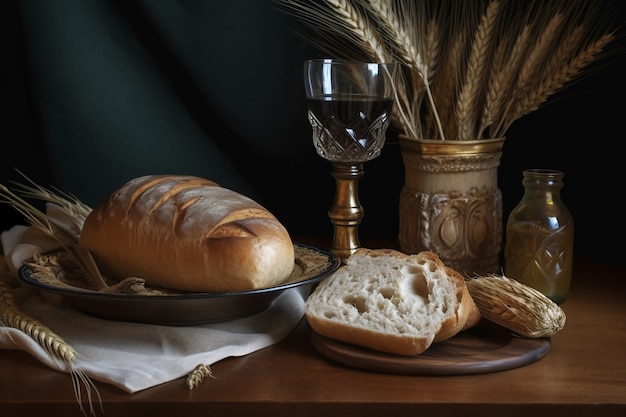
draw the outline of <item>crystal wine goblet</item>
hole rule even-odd
[[[393,73],[396,69],[396,63],[375,63],[359,62],[331,59],[307,60],[304,65],[304,79],[308,110],[308,119],[312,127],[314,145],[318,155],[332,163],[332,175],[335,179],[336,185],[334,201],[327,214],[334,226],[334,233],[331,251],[344,261],[360,246],[358,228],[364,216],[364,211],[359,200],[358,183],[364,172],[362,164],[379,156],[384,144],[394,98]]]

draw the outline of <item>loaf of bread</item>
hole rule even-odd
[[[391,249],[373,249],[359,248],[346,260],[346,264],[320,283],[305,302],[305,316],[312,329],[318,334],[333,339],[383,352],[408,356],[420,354],[429,348],[433,342],[443,341],[477,324],[480,319],[480,313],[468,291],[464,278],[457,272],[445,266],[435,253],[425,251],[411,256]]]
[[[269,211],[253,200],[206,179],[191,176],[151,175],[131,180],[111,195],[87,216],[81,232],[79,244],[90,251],[103,275],[116,279],[131,277],[143,278],[149,285],[178,290],[200,292],[224,292],[254,290],[278,285],[289,277],[294,267],[294,247],[287,229]]]

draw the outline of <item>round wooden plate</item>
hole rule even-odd
[[[551,343],[549,338],[532,339],[517,337],[505,328],[484,320],[474,328],[460,333],[448,340],[434,344],[420,355],[408,357],[384,353],[330,339],[313,332],[310,338],[316,350],[326,357],[351,367],[384,373],[416,375],[431,375],[435,376],[481,374],[508,370],[524,366],[543,358],[549,352]]]

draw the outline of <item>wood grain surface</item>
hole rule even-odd
[[[550,338],[531,339],[518,337],[502,327],[484,320],[474,328],[460,333],[448,340],[433,344],[422,354],[414,356],[402,356],[384,353],[330,339],[312,332],[311,341],[318,352],[331,359],[351,367],[378,372],[408,375],[465,375],[495,372],[517,368],[534,362],[546,356],[550,349]]]

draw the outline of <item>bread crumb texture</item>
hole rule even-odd
[[[393,353],[416,354],[427,348],[446,322],[457,322],[456,311],[460,303],[463,281],[449,275],[449,271],[435,254],[407,255],[397,251],[386,249],[373,250],[361,248],[346,260],[346,264],[319,285],[307,300],[305,308],[306,317],[314,331],[322,335],[347,342]],[[405,345],[410,347],[407,352]]]

